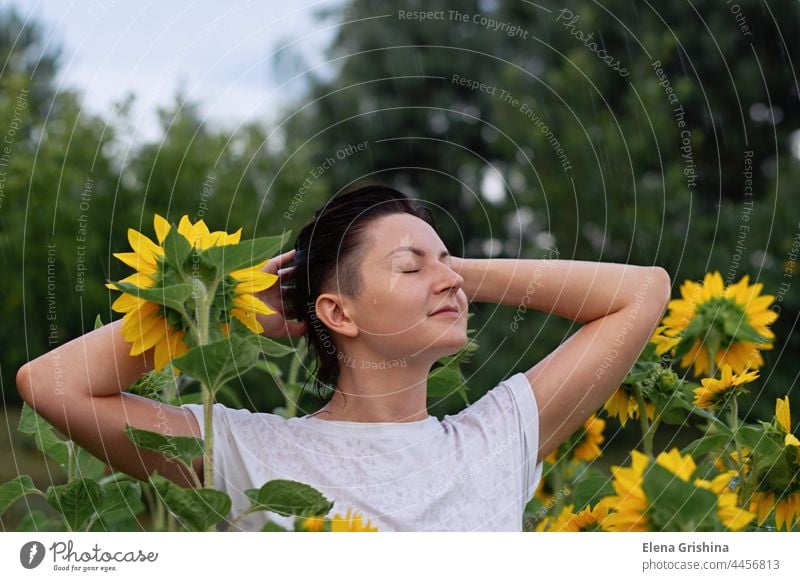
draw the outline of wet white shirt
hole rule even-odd
[[[314,487],[334,503],[328,517],[353,509],[381,531],[521,531],[524,507],[533,496],[542,475],[542,462],[538,459],[539,433],[538,405],[526,376],[520,372],[503,381],[458,414],[409,422],[371,423],[327,420],[309,416],[286,419],[274,413],[255,413],[214,404],[214,486],[232,497],[232,511],[220,529],[251,505],[244,491],[278,478],[298,481]],[[270,520],[291,530],[295,519],[264,511],[246,516],[235,525],[234,530],[260,530]],[[203,406],[199,404],[183,404],[195,414],[204,438]]]

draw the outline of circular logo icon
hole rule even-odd
[[[27,569],[32,569],[40,565],[45,555],[45,548],[43,544],[37,541],[32,541],[24,544],[20,551],[20,561],[23,567]]]

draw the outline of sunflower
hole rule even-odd
[[[737,495],[736,491],[731,489],[730,484],[733,478],[739,474],[736,470],[731,470],[717,476],[711,481],[700,479],[695,479],[695,485],[700,488],[710,490],[718,496],[718,515],[721,522],[729,529],[734,531],[738,531],[746,527],[755,518],[755,514],[738,506],[737,501]]]
[[[759,482],[760,489],[752,493],[749,510],[757,512],[757,524],[762,525],[774,510],[776,528],[780,530],[784,526],[789,531],[796,523],[800,523],[800,483],[797,479],[797,475],[800,471],[800,442],[791,430],[790,400],[786,397],[776,399],[774,428],[777,432],[778,446],[781,441],[784,447],[783,452]],[[764,437],[775,436],[774,432],[768,432]]]
[[[788,532],[796,523],[800,523],[800,492],[794,492],[784,495],[776,502],[775,492],[756,491],[751,498],[750,511],[757,511],[758,517],[758,524],[762,525],[772,511],[774,510],[776,527],[779,531],[784,525]]]
[[[693,404],[702,408],[711,408],[725,401],[732,395],[737,395],[742,391],[741,386],[751,382],[758,378],[758,371],[745,371],[738,375],[734,374],[730,365],[726,363],[722,367],[720,379],[708,378],[701,379],[702,386],[694,389],[695,398]]]
[[[553,490],[548,479],[543,477],[540,480],[533,498],[538,498],[544,505],[548,506],[552,504],[555,492]],[[548,462],[554,464],[556,460],[555,459],[556,449],[549,456],[545,458],[545,462]]]
[[[649,341],[653,343],[656,347],[656,354],[660,356],[671,351],[680,342],[680,338],[668,337],[663,335],[663,331],[667,328],[666,324],[658,327],[651,337]]]
[[[612,485],[617,495],[606,497],[608,500],[604,504],[615,509],[605,520],[605,526],[612,531],[646,532],[650,530],[646,512],[649,504],[642,485],[643,474],[648,464],[648,456],[633,449],[632,454],[632,464],[629,469],[614,465],[610,469],[614,478]]]
[[[750,470],[750,452],[749,448],[743,447],[741,450],[742,461],[740,461],[738,452],[734,450],[729,453],[730,456],[733,460],[736,466],[742,464],[744,476],[748,474]],[[714,462],[714,466],[721,471],[726,471],[726,468],[723,456],[719,456]]]
[[[579,440],[574,450],[574,456],[588,462],[597,457],[602,456],[602,452],[598,446],[605,440],[603,432],[606,423],[604,419],[597,418],[596,414],[592,414],[584,423],[580,433]]]
[[[639,415],[639,407],[635,396],[627,391],[627,384],[622,384],[615,392],[604,404],[604,408],[611,417],[617,417],[624,428],[628,418],[638,419]],[[646,402],[645,407],[647,417],[652,421],[654,416],[655,408],[654,404],[650,402]]]
[[[776,423],[785,435],[784,440],[784,445],[789,446],[800,447],[800,441],[797,437],[793,435],[791,428],[790,405],[788,396],[786,396],[782,399],[777,399],[776,402],[775,413]]]
[[[655,525],[648,517],[648,510],[650,503],[643,486],[644,476],[649,464],[649,458],[635,449],[632,453],[632,467],[611,466],[611,471],[614,478],[612,485],[617,495],[604,498],[602,503],[615,510],[604,520],[604,525],[608,530],[617,531],[643,532],[655,529]],[[736,471],[730,471],[710,482],[696,478],[693,483],[696,487],[714,492],[717,497],[717,511],[721,522],[731,530],[738,530],[748,524],[756,516],[736,505],[736,494],[726,488]],[[681,455],[677,448],[660,453],[655,462],[683,481],[689,483],[696,469],[696,465],[691,455]]]
[[[366,523],[362,523],[362,517],[358,512],[352,513],[352,508],[350,508],[345,516],[338,514],[334,515],[331,524],[331,532],[378,532],[377,528],[371,526],[371,521],[368,519]]]
[[[301,528],[307,531],[314,532],[320,532],[324,530],[325,518],[318,516],[308,517],[304,518],[301,522]]]
[[[185,340],[186,334],[191,332],[191,323],[176,310],[124,292],[112,305],[112,310],[125,314],[121,332],[123,336],[131,345],[130,355],[135,356],[155,346],[154,365],[157,370],[163,369],[170,360],[178,357],[190,349]],[[230,316],[236,317],[255,333],[263,333],[263,328],[256,318],[257,313],[267,315],[275,312],[252,294],[270,287],[278,279],[277,275],[261,272],[268,260],[250,267],[236,270],[227,274],[214,299],[216,311],[226,320],[219,325],[224,337],[228,337]],[[136,230],[128,229],[128,240],[133,251],[113,255],[137,272],[121,280],[141,288],[159,287],[165,279],[187,282],[182,273],[175,271],[174,266],[165,261],[163,244],[172,226],[162,216],[154,214],[154,228],[158,244]],[[239,244],[242,228],[231,235],[223,231],[210,232],[202,219],[193,225],[186,214],[179,221],[178,231],[193,248],[193,257],[213,246]],[[120,290],[114,282],[105,285],[111,290]]]
[[[705,274],[703,285],[687,279],[681,287],[682,298],[671,300],[668,305],[670,312],[663,320],[663,336],[672,338],[679,337],[680,341],[675,347],[675,356],[681,356],[680,365],[685,368],[693,363],[695,378],[707,373],[714,374],[709,365],[712,352],[716,369],[727,363],[739,374],[748,368],[760,368],[764,362],[759,351],[772,349],[775,336],[767,326],[776,320],[778,315],[768,307],[776,298],[772,295],[760,295],[763,283],[748,285],[750,275],[746,275],[735,284],[724,287],[722,278],[719,272]]]
[[[537,526],[536,530],[540,532],[589,532],[602,531],[606,530],[603,524],[609,513],[609,507],[607,503],[599,502],[592,508],[586,507],[584,510],[574,513],[572,504],[565,506],[557,518],[550,522],[549,519],[545,519]]]

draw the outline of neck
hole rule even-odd
[[[369,359],[360,359],[344,357],[340,362],[338,385],[331,399],[314,417],[326,420],[366,422],[412,422],[426,419],[429,415],[427,409],[427,378],[432,366],[430,361],[416,361],[409,357],[391,360],[373,358]]]

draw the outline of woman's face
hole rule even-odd
[[[368,249],[360,266],[362,291],[356,300],[348,299],[351,317],[359,330],[359,337],[370,344],[370,351],[378,353],[387,358],[413,357],[424,351],[435,360],[455,353],[466,344],[468,300],[462,287],[464,279],[450,267],[451,259],[446,247],[433,228],[422,219],[404,213],[385,216],[373,221],[368,228],[365,243]],[[438,310],[448,306],[456,309],[456,313],[432,314]]]

